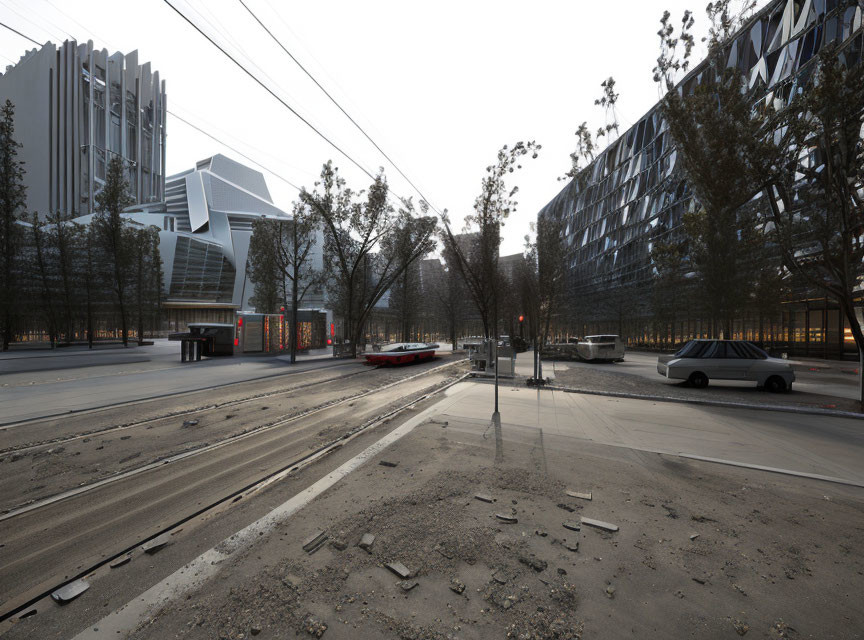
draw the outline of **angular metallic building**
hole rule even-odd
[[[647,305],[654,270],[650,252],[655,241],[683,238],[682,216],[694,203],[686,183],[675,176],[677,156],[657,105],[599,154],[593,162],[537,214],[565,220],[569,275],[568,305],[575,306],[599,293],[618,293],[632,299],[614,311],[595,304],[581,311],[581,330],[616,330],[614,316],[639,314]],[[748,21],[725,52],[728,66],[738,66],[763,100],[782,106],[796,87],[805,84],[814,68],[815,56],[828,42],[840,46],[842,59],[847,65],[860,64],[864,42],[862,27],[863,0],[773,0]],[[843,319],[826,301],[786,310],[780,326],[772,329],[778,340],[798,344],[796,351],[826,356],[844,348]],[[689,73],[678,86],[687,93],[698,83],[708,63],[703,62]],[[738,321],[735,336],[750,339],[754,332]],[[699,335],[705,331],[695,325],[689,329],[689,335]],[[674,335],[687,336],[688,329],[681,325]],[[629,336],[639,341],[647,336]]]
[[[58,46],[51,43],[25,53],[17,64],[0,74],[0,101],[11,100],[15,107],[15,132],[17,141],[23,144],[19,157],[25,162],[28,210],[44,215],[58,212],[64,217],[69,218],[94,213],[94,197],[104,182],[108,162],[114,155],[123,158],[133,198],[138,203],[159,202],[165,195],[165,140],[166,104],[165,83],[148,63],[139,64],[137,51],[126,55],[95,49],[92,41],[79,45],[72,39]]]
[[[235,311],[252,309],[249,301],[255,289],[247,275],[247,259],[254,220],[261,217],[290,220],[291,216],[274,205],[263,174],[218,153],[197,163],[195,168],[169,177],[166,181],[166,199],[162,202],[130,207],[124,215],[132,223],[159,227],[161,257],[163,270],[163,330],[182,331],[188,322],[233,322]],[[305,309],[323,306],[323,293],[313,290],[302,303]],[[321,270],[323,241],[319,238],[310,254],[313,268]],[[86,224],[93,216],[84,216],[75,221]]]

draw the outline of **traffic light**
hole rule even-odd
[[[524,315],[521,315],[518,317],[519,323],[520,338],[524,338],[524,331],[523,329],[524,325],[523,323],[524,319]]]

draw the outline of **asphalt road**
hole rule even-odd
[[[851,370],[855,368],[855,363],[846,363],[821,361],[813,363],[819,371],[810,371],[809,363],[790,360],[795,368],[796,381],[793,385],[793,391],[797,391],[854,400],[858,397],[858,377],[849,373],[844,373],[845,368]],[[646,380],[645,393],[651,393],[651,388],[674,387],[681,385],[681,381],[667,379],[657,373],[657,358],[659,354],[627,351],[624,362],[616,363],[589,363],[574,361],[544,363],[544,374],[554,376],[555,367],[589,372],[598,370],[641,377]],[[749,389],[755,387],[755,383],[738,381],[712,380],[706,394],[712,387]],[[826,364],[830,364],[831,369],[821,369]],[[769,399],[773,396],[766,394]]]
[[[289,464],[384,412],[387,408],[400,405],[454,376],[458,370],[439,361],[398,369],[381,369],[334,384],[324,383],[289,393],[244,400],[240,409],[204,408],[181,417],[159,418],[112,433],[117,450],[104,450],[106,438],[76,438],[57,452],[58,446],[40,445],[21,458],[5,455],[0,472],[6,488],[20,499],[34,482],[52,482],[49,493],[74,488],[81,481],[88,490],[7,514],[0,521],[0,615],[105,558],[137,544],[145,538]],[[109,468],[106,483],[83,480],[96,458]],[[160,411],[170,411],[172,401],[182,410],[188,409],[188,398],[154,400]],[[292,421],[291,415],[338,400],[342,403]],[[196,453],[163,464],[139,464],[190,450]],[[115,466],[125,454],[132,455],[132,469]],[[20,433],[39,427],[34,423],[14,428]],[[194,416],[200,422],[188,427],[182,423]],[[134,456],[128,451],[144,448],[145,456]],[[62,436],[76,436],[74,427]]]

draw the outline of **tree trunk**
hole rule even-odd
[[[294,277],[292,280],[292,298],[291,321],[290,350],[290,364],[296,363],[298,335],[299,329],[298,318],[299,314],[298,309],[298,292],[297,271],[295,268]]]
[[[859,355],[859,366],[858,370],[859,384],[859,409],[864,412],[864,335],[855,313],[854,304],[850,295],[848,300],[841,300],[841,304],[844,313],[849,323],[850,327]]]

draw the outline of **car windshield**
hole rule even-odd
[[[715,344],[711,341],[694,340],[687,343],[684,347],[674,354],[676,357],[697,358],[708,349],[708,347]]]

